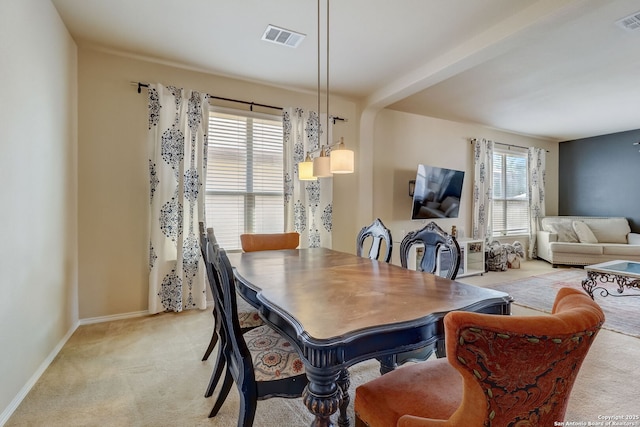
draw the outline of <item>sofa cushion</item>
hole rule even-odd
[[[627,236],[629,246],[630,245],[640,245],[640,233],[630,233]]]
[[[572,225],[575,232],[579,239],[580,243],[598,243],[598,240],[588,225],[581,221],[573,221]]]
[[[620,243],[627,244],[627,235],[631,230],[627,219],[622,217],[617,217],[615,218],[609,218],[605,220],[585,220],[585,221],[595,236],[599,243]]]
[[[558,235],[557,241],[564,242],[574,243],[578,243],[579,241],[578,237],[575,232],[571,224],[563,222],[559,222],[550,224],[549,225],[550,231]]]
[[[631,256],[636,256],[640,255],[640,247],[635,245],[621,244],[602,244],[604,255],[620,256],[620,258],[625,258]]]
[[[550,245],[552,252],[557,253],[583,254],[594,255],[599,255],[603,254],[603,245],[601,244],[574,243],[556,242],[552,242]]]

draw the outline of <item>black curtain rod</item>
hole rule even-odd
[[[494,144],[502,145],[503,146],[519,148],[526,149],[531,148],[529,147],[521,146],[513,144],[502,143],[500,142],[494,141]],[[544,150],[548,153],[550,151],[548,150]],[[473,141],[470,141],[471,144],[473,144]]]
[[[513,144],[508,144],[494,141],[495,144],[501,145],[509,147],[513,147],[525,149],[531,148],[529,147],[521,146]],[[544,150],[548,153],[550,151],[548,150]]]
[[[258,103],[228,98],[211,95],[209,94],[209,98],[232,102],[239,103],[247,105],[250,105],[250,111],[253,111],[254,106],[280,110],[284,109],[281,107],[274,106]],[[141,87],[149,88],[149,84],[140,82],[134,82],[134,84],[137,84],[138,90],[137,88],[138,93],[141,93]],[[339,117],[331,117],[335,125],[336,120],[342,121],[346,121],[346,119]]]

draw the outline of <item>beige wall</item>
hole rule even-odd
[[[1,426],[77,324],[77,171],[76,160],[77,96],[76,83],[77,53],[75,45],[50,2],[38,0],[0,1],[0,121],[2,125],[0,135],[0,228],[1,232],[0,255],[0,403],[0,424]]]
[[[147,311],[148,287],[147,228],[148,190],[146,139],[148,125],[147,92],[137,93],[136,87],[130,85],[131,81],[158,82],[207,92],[213,95],[278,106],[297,106],[317,109],[317,97],[315,93],[301,93],[216,76],[111,54],[86,48],[79,48],[79,57],[79,307],[81,319]],[[349,208],[349,201],[355,192],[356,178],[352,175],[334,177],[334,249],[352,251],[355,220]],[[337,123],[334,129],[334,136],[343,136],[350,147],[356,150],[358,120],[355,103],[331,97],[331,113],[348,119],[347,123]],[[230,104],[235,108],[247,108],[237,104]]]
[[[390,110],[381,110],[376,117],[374,134],[373,185],[373,217],[379,217],[391,229],[394,240],[398,242],[403,238],[403,233],[423,227],[428,220],[412,221],[410,217],[412,199],[408,196],[408,181],[414,179],[419,163],[465,171],[462,199],[459,218],[455,219],[439,219],[434,221],[448,232],[454,224],[466,237],[471,235],[471,217],[473,160],[470,138],[485,138],[504,143],[528,147],[533,146],[547,149],[546,202],[547,214],[557,214],[558,196],[558,144],[555,142],[503,132],[476,125],[465,124]],[[398,262],[397,249],[393,262]]]

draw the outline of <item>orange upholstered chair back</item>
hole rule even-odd
[[[240,237],[243,251],[248,252],[270,250],[295,249],[299,244],[299,233],[295,232],[287,232],[285,233],[263,234],[242,234]]]
[[[563,288],[557,293],[552,316],[501,316],[464,312],[451,312],[445,318],[446,349],[448,361],[462,374],[464,390],[462,402],[454,414],[445,422],[407,416],[401,418],[397,426],[510,426],[523,425],[552,426],[555,422],[563,420],[571,390],[580,367],[596,335],[604,321],[604,314],[598,305],[584,292],[569,288]]]

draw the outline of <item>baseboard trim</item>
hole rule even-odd
[[[143,311],[131,312],[105,316],[101,316],[89,318],[79,319],[79,325],[86,325],[107,322],[118,320],[128,319],[132,318],[143,317],[149,315],[148,309]]]
[[[81,324],[77,321],[67,332],[63,338],[58,343],[40,365],[31,377],[14,398],[11,402],[0,415],[0,426],[4,426],[29,392],[49,366],[78,327]]]

